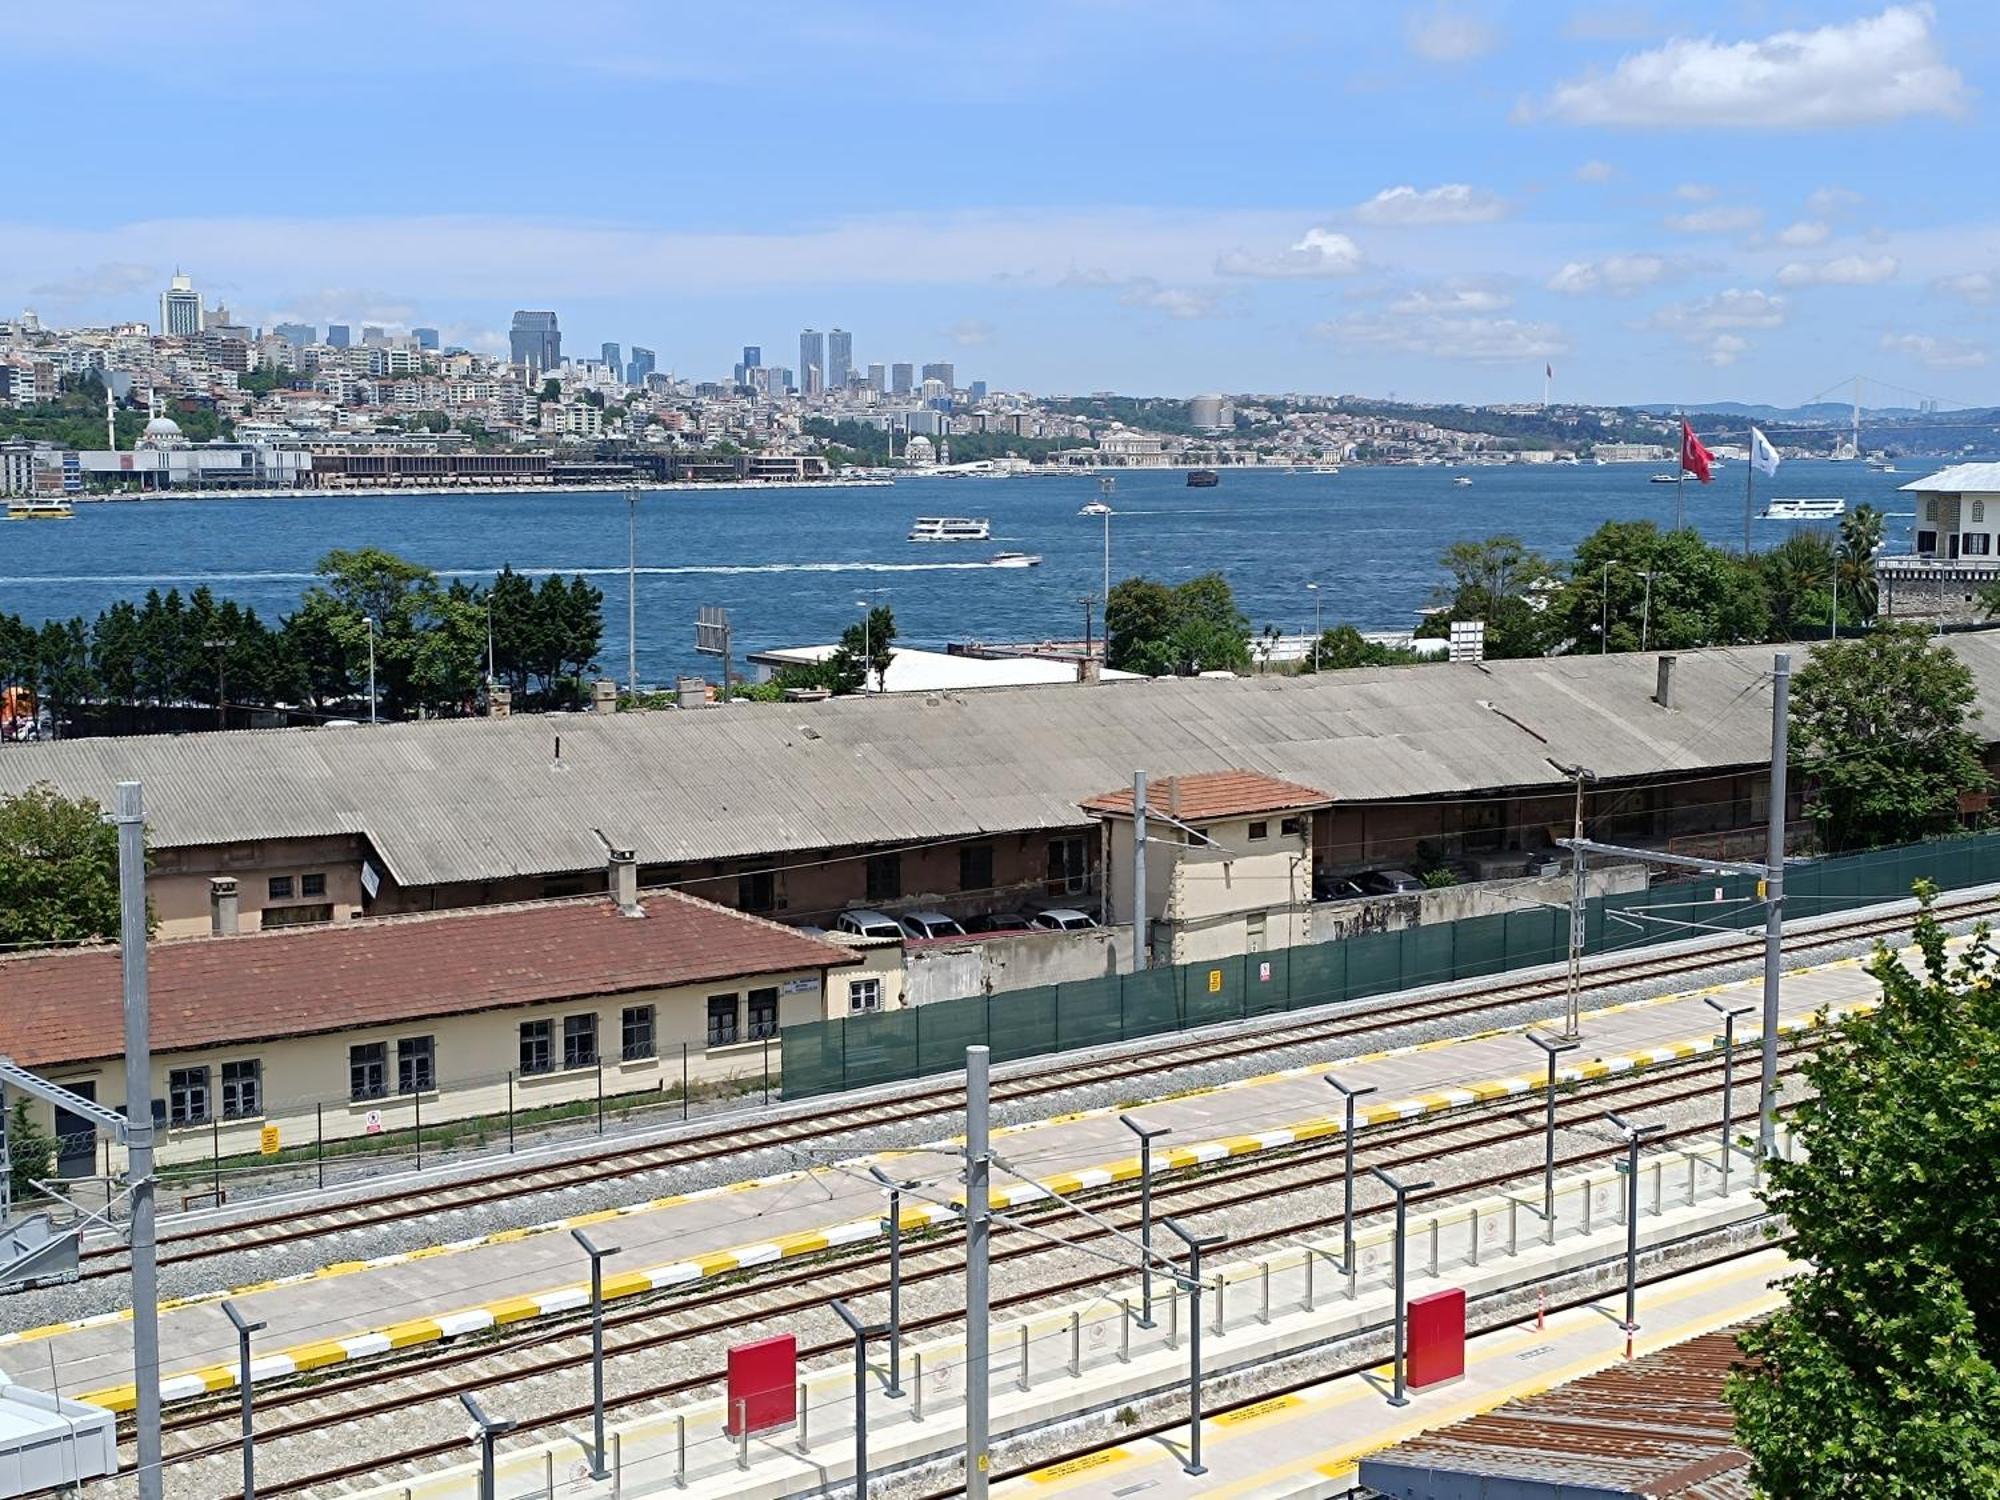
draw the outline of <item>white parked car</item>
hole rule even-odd
[[[902,928],[912,939],[934,939],[966,936],[965,930],[958,921],[941,912],[933,911],[919,911],[905,914],[901,919]]]
[[[1035,930],[1082,931],[1096,928],[1100,925],[1096,919],[1084,911],[1067,908],[1053,908],[1042,911],[1030,919],[1030,927]]]
[[[895,918],[880,911],[869,909],[857,909],[842,913],[834,920],[833,931],[862,937],[903,939],[907,934]]]

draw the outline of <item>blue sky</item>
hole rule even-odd
[[[1855,372],[1884,383],[1870,401],[1992,402],[2000,221],[1990,194],[1996,15],[1989,4],[1586,3],[1304,4],[1020,0],[1003,8],[822,3],[724,6],[598,1],[300,5],[107,3],[7,6],[0,18],[16,137],[0,219],[0,307],[31,306],[51,324],[155,317],[157,288],[177,264],[245,319],[437,324],[462,343],[497,347],[513,307],[555,307],[573,352],[608,340],[655,347],[663,368],[712,379],[750,342],[789,365],[801,326],[850,328],[857,361],[945,359],[998,387],[1071,392],[1315,391],[1463,400],[1538,399],[1548,363],[1560,398],[1801,402]]]

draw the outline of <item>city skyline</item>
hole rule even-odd
[[[201,10],[241,68],[224,81],[142,77],[67,15],[19,12],[1,22],[27,108],[55,110],[87,57],[106,103],[21,164],[15,210],[0,227],[0,308],[32,307],[52,325],[148,318],[177,266],[245,322],[437,327],[444,344],[504,351],[513,308],[555,308],[576,348],[645,343],[664,370],[722,379],[746,335],[781,348],[799,328],[863,331],[856,363],[973,360],[996,387],[1045,391],[1347,391],[1433,400],[1533,400],[1550,365],[1558,400],[1806,400],[1848,373],[1957,405],[1984,400],[2000,271],[2000,231],[1953,187],[1985,137],[1994,41],[1984,13],[1966,3],[1827,6],[1805,16],[1699,5],[1665,18],[1638,7],[1578,4],[1547,14],[1500,2],[1406,6],[1391,17],[1274,4],[1248,25],[1206,6],[1172,6],[1141,27],[1116,8],[1036,7],[1021,36],[993,34],[971,15],[903,36],[840,7],[757,27],[732,16],[620,20],[615,56],[574,35],[549,42],[545,65],[664,126],[681,148],[654,164],[573,159],[552,132],[531,132],[508,171],[410,172],[390,145],[361,139],[323,170],[316,217],[248,202],[222,182],[283,180],[285,144],[240,126],[274,84],[262,64],[305,51],[336,67],[368,57],[363,93],[417,89],[440,110],[491,108],[497,69],[537,27],[530,12],[500,8],[477,36],[440,18],[367,5],[335,22],[215,1]],[[932,116],[1003,142],[974,173],[887,173],[859,195],[779,122],[707,106],[796,86],[835,65],[851,88],[857,143]],[[229,141],[227,172],[188,174],[168,216],[135,220],[63,187],[164,100],[195,137]],[[515,187],[559,170],[571,209],[523,210]],[[730,150],[702,151],[703,118],[732,118]],[[653,181],[674,186],[672,211],[640,211]],[[143,30],[143,8],[112,7]]]

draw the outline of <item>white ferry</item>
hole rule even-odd
[[[908,537],[908,541],[977,542],[989,540],[991,536],[991,524],[989,518],[943,517],[919,517],[914,522]]]
[[[73,506],[67,500],[56,498],[9,499],[6,512],[8,520],[18,520],[68,519],[74,516]]]
[[[1846,514],[1845,498],[1801,498],[1772,498],[1759,519],[1779,521],[1820,521],[1837,520]]]

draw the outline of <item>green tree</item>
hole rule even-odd
[[[1796,1235],[1794,1256],[1805,1269],[1788,1280],[1786,1306],[1739,1340],[1754,1364],[1726,1389],[1758,1492],[1794,1500],[1935,1500],[2000,1494],[2000,1172],[2000,1093],[1993,1088],[1993,1059],[2000,1054],[2000,980],[1988,932],[1956,955],[1928,907],[1933,890],[1919,886],[1925,905],[1915,933],[1924,971],[1914,975],[1896,954],[1879,946],[1869,969],[1883,984],[1879,1009],[1850,1019],[1801,1065],[1807,1091],[1793,1118],[1803,1152],[1771,1163],[1766,1200]]]
[[[1838,585],[1843,602],[1841,608],[1857,621],[1871,621],[1876,614],[1879,594],[1875,558],[1885,536],[1885,515],[1876,507],[1864,503],[1842,517],[1840,525],[1837,567]]]
[[[1832,623],[1839,562],[1833,538],[1822,530],[1797,531],[1758,558],[1769,604],[1772,636],[1776,639],[1818,638],[1828,634]]]
[[[90,799],[67,799],[46,783],[37,783],[21,793],[0,797],[0,951],[22,947],[114,938],[119,930],[117,830],[101,820],[99,805]]]
[[[827,686],[836,692],[860,691],[864,682],[864,674],[878,686],[883,682],[892,659],[897,630],[893,609],[885,604],[870,607],[865,625],[858,621],[844,630],[837,650],[824,666],[827,670],[820,679],[809,683],[789,682],[783,685]]]
[[[1765,640],[1769,622],[1758,574],[1739,557],[1707,543],[1691,530],[1662,533],[1652,521],[1606,523],[1579,543],[1564,584],[1551,605],[1552,630],[1575,651],[1661,649],[1675,650]]]
[[[1517,537],[1503,536],[1455,542],[1446,548],[1439,561],[1452,580],[1434,596],[1441,608],[1426,621],[1419,634],[1447,637],[1452,621],[1485,621],[1486,655],[1497,658],[1543,655],[1553,643],[1546,602],[1557,581],[1557,571],[1547,559],[1525,547]]]
[[[15,1100],[7,1133],[7,1163],[11,1198],[18,1203],[40,1196],[34,1182],[49,1178],[56,1145],[54,1138],[31,1112],[28,1100],[24,1097]]]
[[[1977,714],[1972,674],[1953,652],[1931,641],[1917,626],[1883,626],[1861,638],[1821,644],[1793,680],[1789,748],[1807,780],[1806,812],[1819,826],[1824,846],[1838,850],[1909,841],[1951,828],[1958,818],[1958,794],[1982,791],[1988,784],[1979,737],[1966,726]]]
[[[562,388],[559,379],[550,376],[544,380],[540,394],[540,400],[549,402],[560,401],[562,394]]]
[[[1352,624],[1341,624],[1324,630],[1317,644],[1317,653],[1310,642],[1297,670],[1303,673],[1361,667],[1418,664],[1433,660],[1414,651],[1367,640]]]
[[[1245,671],[1249,665],[1248,622],[1235,603],[1230,585],[1221,573],[1207,573],[1170,587],[1142,578],[1126,579],[1113,587],[1105,612],[1108,666],[1153,675],[1192,675],[1205,671]]]

